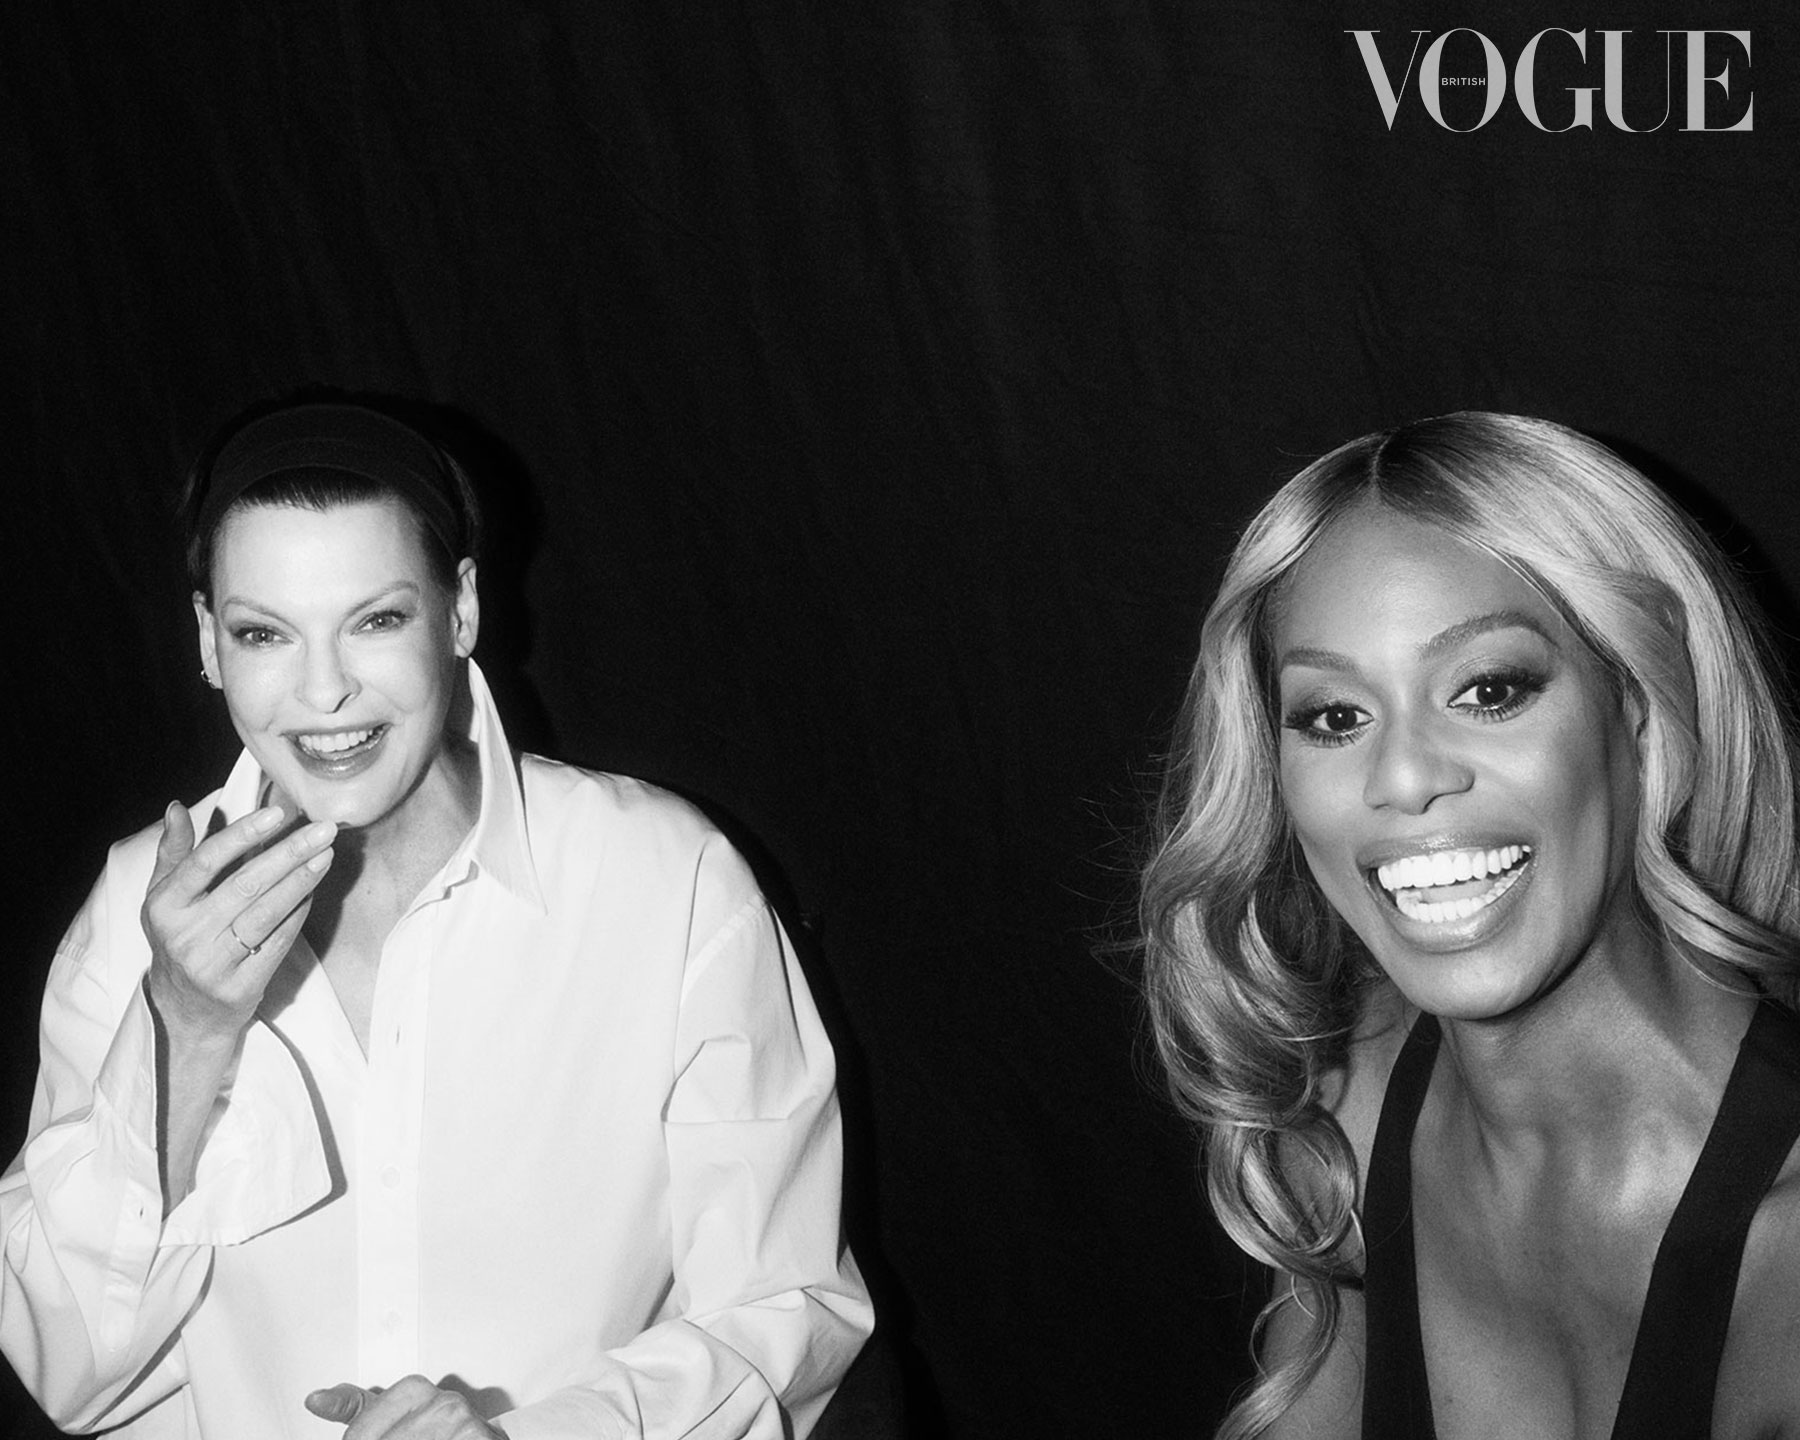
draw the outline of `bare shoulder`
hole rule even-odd
[[[1389,1073],[1403,1043],[1411,1016],[1396,990],[1384,981],[1364,993],[1343,1064],[1324,1079],[1322,1101],[1349,1141],[1356,1162],[1355,1199],[1359,1209],[1361,1190]],[[1353,1283],[1338,1287],[1339,1324],[1315,1374],[1293,1403],[1265,1433],[1266,1440],[1355,1440],[1359,1436],[1364,1342],[1364,1312],[1361,1292]],[[1273,1370],[1299,1361],[1315,1334],[1307,1296],[1277,1277],[1279,1302],[1269,1313],[1259,1353],[1263,1368]],[[1280,1151],[1282,1170],[1290,1183],[1325,1213],[1343,1205],[1345,1176],[1334,1176],[1303,1139],[1285,1136]],[[1361,1269],[1360,1236],[1354,1226],[1344,1240],[1337,1259],[1352,1273]]]
[[[1335,1075],[1326,1102],[1349,1141],[1356,1156],[1359,1176],[1365,1175],[1389,1075],[1405,1039],[1413,1014],[1396,988],[1384,979],[1365,993],[1344,1068]]]
[[[1288,1410],[1264,1432],[1264,1440],[1360,1440],[1365,1318],[1361,1293],[1346,1289],[1340,1291],[1340,1323],[1318,1371]],[[1307,1344],[1311,1325],[1298,1297],[1291,1297],[1271,1315],[1265,1333],[1260,1357],[1266,1369],[1297,1358]]]
[[[1797,1146],[1758,1211],[1746,1243],[1717,1390],[1715,1434],[1726,1440],[1800,1440],[1800,1150]]]
[[[1389,1073],[1404,1040],[1411,1015],[1393,986],[1384,981],[1365,995],[1343,1064],[1323,1079],[1321,1100],[1346,1137],[1356,1162],[1354,1204],[1360,1209],[1361,1191]],[[1277,1144],[1281,1170],[1288,1183],[1325,1213],[1337,1209],[1345,1177],[1332,1174],[1305,1138],[1285,1134]],[[1353,1233],[1339,1258],[1353,1271],[1360,1269],[1360,1242]]]

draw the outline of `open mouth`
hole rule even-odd
[[[303,756],[314,761],[329,764],[347,762],[371,751],[379,744],[389,726],[383,724],[357,730],[295,734],[289,738]]]
[[[1433,924],[1464,920],[1495,902],[1515,884],[1532,859],[1531,846],[1516,844],[1486,850],[1462,849],[1407,856],[1378,866],[1373,877],[1398,910],[1409,919]]]

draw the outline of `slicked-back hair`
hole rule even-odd
[[[185,474],[180,506],[185,561],[191,588],[210,604],[215,541],[225,516],[241,507],[290,506],[318,512],[360,503],[389,501],[399,504],[415,522],[432,579],[452,594],[457,588],[459,563],[465,558],[479,559],[482,531],[481,507],[471,477],[453,455],[385,398],[355,395],[319,386],[280,399],[256,403],[235,415],[217,431]],[[436,474],[429,501],[448,518],[432,524],[408,488],[374,475],[327,465],[284,469],[248,486],[223,510],[207,505],[215,463],[234,439],[252,426],[276,416],[307,413],[330,414],[330,406],[368,411],[411,434]]]

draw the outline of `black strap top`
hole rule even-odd
[[[1752,1218],[1800,1134],[1800,1016],[1766,1001],[1757,1007],[1737,1055],[1707,1139],[1658,1248],[1611,1440],[1708,1440],[1716,1386],[1745,1240]],[[1366,1341],[1362,1431],[1365,1440],[1436,1440],[1419,1321],[1411,1214],[1411,1140],[1437,1053],[1440,1031],[1436,1018],[1423,1014],[1412,1028],[1390,1075],[1371,1155],[1364,1198]]]

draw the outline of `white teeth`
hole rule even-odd
[[[1432,923],[1464,919],[1491,903],[1495,896],[1489,895],[1452,901],[1433,903],[1413,901],[1410,896],[1400,907],[1409,917]]]
[[[1377,867],[1378,883],[1393,896],[1397,908],[1411,919],[1434,923],[1466,919],[1504,894],[1517,879],[1521,862],[1532,853],[1528,845],[1510,845],[1487,850],[1444,851],[1403,857]],[[1495,876],[1494,886],[1480,895],[1433,901],[1420,892]]]
[[[1515,883],[1522,871],[1512,870],[1499,877],[1494,886],[1481,895],[1437,902],[1424,901],[1414,890],[1395,894],[1395,906],[1408,918],[1429,923],[1438,923],[1466,919],[1497,900]]]
[[[310,754],[322,756],[340,753],[366,742],[376,732],[372,729],[364,729],[360,731],[302,735],[296,737],[297,743]]]

